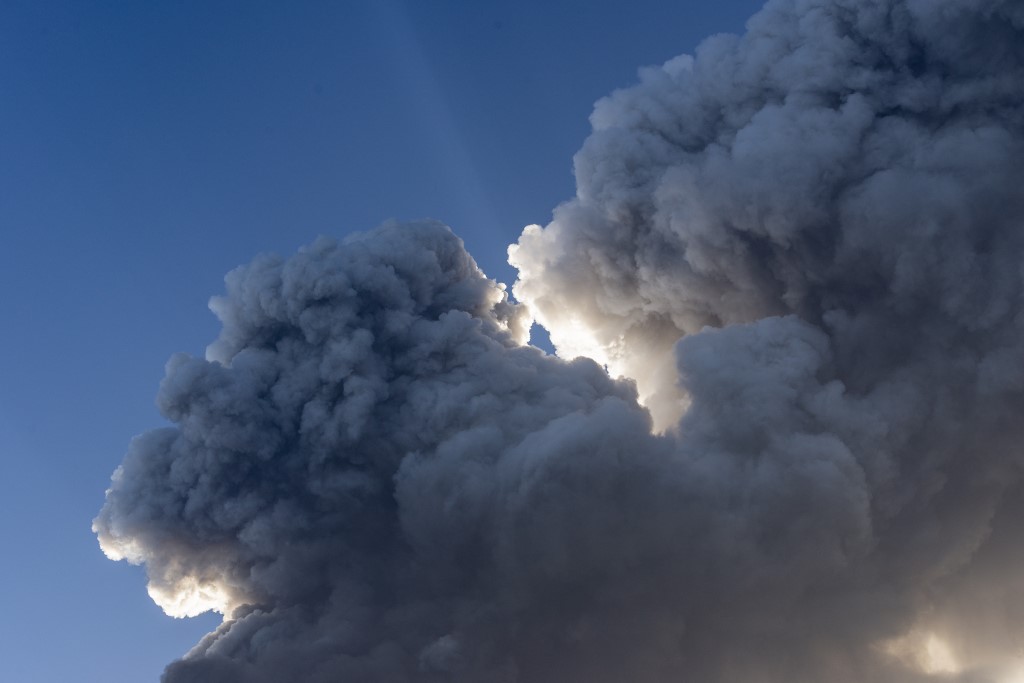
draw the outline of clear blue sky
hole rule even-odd
[[[527,223],[548,221],[551,209],[574,193],[570,159],[588,132],[587,116],[595,99],[634,80],[637,67],[690,51],[708,33],[739,30],[761,1],[675,2],[664,0],[469,2],[464,0],[311,2],[105,1],[7,0],[0,4],[0,367],[0,465],[4,487],[0,530],[7,542],[0,570],[3,600],[0,622],[0,680],[15,682],[149,682],[219,621],[215,615],[180,622],[167,617],[146,597],[142,569],[106,561],[89,529],[111,475],[132,435],[163,423],[152,402],[167,356],[181,350],[200,355],[217,330],[206,300],[221,290],[224,273],[262,251],[290,252],[319,235],[370,228],[387,218],[435,217],[451,224],[489,275],[510,281],[504,249]]]

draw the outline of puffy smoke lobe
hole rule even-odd
[[[922,325],[945,323],[986,333],[1009,320],[1017,293],[1021,197],[1022,5],[1018,0],[896,1],[797,0],[771,3],[749,22],[746,36],[717,35],[701,45],[695,58],[683,57],[641,72],[642,84],[599,101],[592,116],[594,132],[575,159],[579,197],[559,208],[547,228],[529,227],[510,254],[521,275],[515,294],[534,308],[562,355],[588,354],[637,379],[644,394],[673,393],[674,381],[663,369],[679,335],[775,315],[795,314],[826,329],[845,346],[841,357],[872,355],[871,375],[854,374],[861,385],[871,385],[916,344],[905,340]],[[678,405],[661,422],[669,425],[683,408]]]
[[[856,671],[872,648],[913,672],[985,677],[984,667],[1009,667],[1023,642],[1020,567],[1020,413],[1024,376],[1021,296],[1024,240],[1024,4],[1018,1],[796,0],[772,2],[749,22],[745,36],[715,36],[689,56],[641,72],[641,84],[599,101],[592,117],[594,132],[575,159],[579,196],[557,209],[549,226],[528,228],[509,254],[521,273],[515,295],[533,308],[562,355],[589,355],[635,380],[659,427],[674,434],[682,449],[722,466],[741,458],[721,488],[729,523],[764,527],[739,547],[764,549],[778,565],[754,563],[773,577],[763,590],[778,602],[776,611],[748,602],[708,651],[731,661],[695,680],[744,680],[752,676],[727,670],[749,657],[757,680],[900,680],[912,674]],[[767,628],[804,651],[798,658],[741,646],[740,633]],[[750,511],[748,502],[790,490],[786,506]],[[772,347],[794,365],[782,377]],[[776,630],[765,623],[780,615],[796,624]]]
[[[226,622],[165,672],[164,682],[272,681],[702,683],[821,681],[1012,683],[1024,679],[1024,494],[1020,480],[1024,434],[1024,2],[1017,0],[780,0],[753,17],[744,36],[714,36],[697,53],[642,72],[640,84],[597,103],[593,132],[576,159],[578,197],[557,209],[549,226],[528,228],[509,254],[521,273],[514,293],[548,329],[560,353],[571,363],[522,345],[530,314],[483,275],[452,233],[439,224],[388,225],[339,243],[321,241],[289,259],[262,258],[228,276],[227,295],[212,302],[224,330],[204,359],[173,357],[158,402],[175,426],[136,438],[94,525],[107,555],[146,564],[152,596],[172,615],[218,608]]]
[[[588,593],[654,549],[634,541],[615,553],[606,553],[604,532],[625,536],[635,523],[615,500],[641,496],[656,466],[648,415],[637,405],[631,384],[613,381],[591,360],[566,363],[522,344],[527,320],[499,286],[485,278],[452,232],[440,224],[387,225],[339,244],[324,239],[286,261],[265,257],[227,276],[228,294],[211,303],[224,329],[203,360],[181,355],[170,360],[157,403],[175,427],[146,433],[133,442],[94,526],[109,557],[146,563],[152,597],[176,617],[216,608],[231,617],[182,661],[168,668],[166,681],[446,680],[457,674],[475,680],[506,680],[539,665],[551,643],[533,630],[561,600],[589,609],[590,598],[563,595],[564,590]],[[588,519],[595,504],[606,509],[599,524]],[[637,448],[636,462],[624,461]]]

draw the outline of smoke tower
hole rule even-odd
[[[93,526],[108,556],[146,564],[152,597],[173,616],[219,609],[226,622],[165,671],[164,683],[297,681],[593,683],[882,682],[1014,683],[1024,678],[1024,516],[1021,480],[1024,427],[1024,2],[1017,0],[772,0],[738,36],[715,36],[596,104],[591,135],[575,158],[578,196],[556,209],[550,225],[528,227],[509,255],[519,272],[514,302],[479,270],[458,239],[440,223],[391,224],[336,242],[323,239],[288,259],[262,257],[227,276],[227,293],[210,304],[224,328],[205,358],[172,357],[157,402],[174,425],[135,438]],[[523,344],[531,318],[548,328],[559,358]]]

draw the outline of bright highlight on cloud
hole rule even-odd
[[[157,400],[174,426],[135,438],[93,526],[108,556],[146,564],[152,596],[172,615],[219,608],[226,622],[163,675],[166,683],[303,681],[592,683],[737,682],[1017,683],[1024,665],[1024,497],[1021,485],[1024,425],[1024,3],[1019,0],[777,0],[750,21],[746,35],[711,37],[696,53],[641,72],[641,83],[597,103],[592,134],[576,157],[577,197],[558,208],[549,226],[527,228],[509,256],[519,271],[514,303],[482,273],[451,231],[436,223],[389,225],[337,242],[322,240],[288,259],[264,256],[227,276],[227,293],[211,303],[224,328],[205,358],[172,357]],[[562,359],[524,345],[531,315],[550,331]]]

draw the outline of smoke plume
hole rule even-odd
[[[146,565],[152,598],[176,617],[216,608],[226,621],[163,674],[165,683],[254,682],[488,683],[625,682],[1015,683],[1024,677],[1024,196],[1024,0],[771,0],[739,36],[712,36],[696,52],[641,71],[640,84],[599,101],[592,116],[593,133],[575,158],[578,197],[557,208],[549,226],[529,226],[510,251],[517,303],[481,272],[455,236],[440,223],[391,224],[339,241],[321,240],[288,259],[264,257],[229,274],[226,294],[210,304],[224,326],[205,358],[172,357],[157,402],[174,425],[135,438],[93,526],[108,556]],[[533,318],[548,328],[559,358],[524,344]]]

